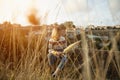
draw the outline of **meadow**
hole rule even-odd
[[[0,27],[0,80],[120,80],[120,28],[115,29],[113,28],[111,29],[87,28],[84,31],[81,27],[80,31],[81,32],[77,34],[75,33],[69,33],[72,35],[74,35],[73,38],[69,38],[69,35],[66,31],[66,37],[68,44],[69,45],[79,40],[82,42],[75,49],[71,50],[72,51],[68,53],[68,61],[65,66],[63,70],[63,71],[60,72],[58,77],[54,79],[51,76],[49,70],[49,66],[47,61],[48,47],[48,37],[50,36],[48,33],[47,27],[42,28],[34,29],[35,27],[24,28],[19,25],[15,25],[6,23],[8,24],[2,24]],[[92,36],[95,35],[97,36]]]

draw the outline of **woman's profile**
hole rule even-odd
[[[65,37],[64,36],[65,32],[65,28],[59,26],[55,26],[52,31],[51,38],[49,40],[48,49],[49,47],[48,53],[49,51],[48,56],[48,60],[50,68],[51,73],[53,77],[57,76],[60,70],[61,71],[62,70],[67,60],[67,56],[62,54],[63,50],[67,47],[67,43]],[[58,59],[60,59],[60,62],[57,67],[55,65]]]

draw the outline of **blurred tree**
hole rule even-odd
[[[36,25],[40,25],[40,21],[41,21],[39,17],[37,15],[37,10],[34,8],[33,7],[30,11],[30,13],[28,15],[28,20],[31,24]]]

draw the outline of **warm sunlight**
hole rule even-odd
[[[0,80],[120,80],[120,0],[0,0]]]
[[[31,8],[32,8],[34,4],[33,0],[0,0],[0,15],[3,15],[1,16],[0,17],[0,22],[9,21],[13,23],[19,23],[24,25],[28,24],[27,17],[28,12],[30,9]]]
[[[99,25],[118,25],[119,23],[119,3],[120,1],[118,0],[113,1],[113,0],[77,0],[0,0],[0,15],[3,15],[1,16],[0,17],[0,23],[2,23],[5,21],[9,21],[13,23],[18,23],[24,25],[33,24],[30,22],[35,20],[35,22],[40,23],[42,19],[44,23],[47,24],[51,24],[55,22],[61,23],[67,21],[73,21],[76,25],[80,26],[81,25],[85,26],[90,24]],[[31,13],[32,11],[30,10],[34,8],[36,11],[37,9],[37,13],[34,13],[34,17],[32,16],[32,19],[34,20],[29,20],[28,17],[29,16],[33,15],[33,13]],[[45,20],[43,19],[46,18]],[[46,15],[47,13],[47,17]]]

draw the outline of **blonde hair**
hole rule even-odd
[[[59,33],[61,29],[58,27],[54,27],[52,31],[51,38],[57,41],[59,38],[60,37],[60,33]]]

